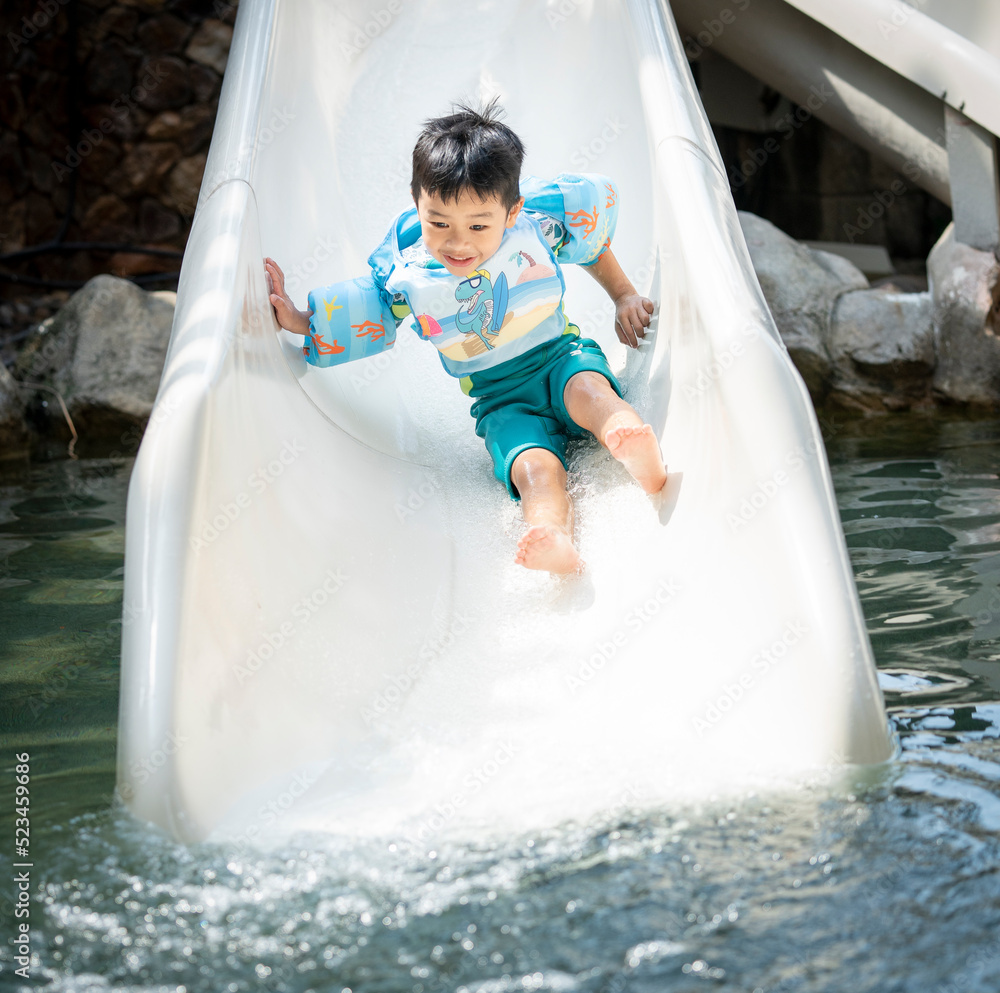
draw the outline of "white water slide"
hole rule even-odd
[[[760,295],[719,156],[667,5],[648,0],[355,2],[242,0],[198,212],[185,255],[169,356],[129,489],[118,786],[133,812],[186,840],[225,836],[253,842],[278,826],[426,838],[437,832],[531,827],[584,818],[611,808],[697,797],[766,784],[835,766],[884,762],[893,749],[814,412]],[[600,172],[618,181],[622,207],[613,249],[638,288],[658,302],[654,344],[628,354],[612,335],[612,305],[588,274],[567,266],[566,314],[604,346],[632,401],[656,430],[671,471],[671,498],[659,513],[597,443],[577,447],[572,480],[585,577],[564,581],[513,564],[521,517],[494,477],[464,396],[428,345],[405,326],[389,354],[335,369],[308,368],[293,337],[275,329],[260,259],[273,255],[291,276],[292,297],[303,307],[308,288],[366,273],[366,258],[408,196],[410,153],[423,119],[450,111],[452,101],[497,94],[527,149],[525,173]]]

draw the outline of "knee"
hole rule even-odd
[[[511,479],[519,493],[523,496],[525,490],[534,487],[549,485],[563,485],[565,480],[565,470],[560,459],[551,451],[541,448],[531,448],[523,451],[515,458],[511,468]]]
[[[585,370],[575,374],[567,381],[563,396],[564,405],[568,408],[576,399],[593,398],[609,391],[613,393],[609,382],[606,377],[595,371]]]

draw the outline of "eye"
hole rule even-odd
[[[447,227],[447,226],[446,222],[431,222],[434,227],[438,228],[442,228]]]
[[[471,226],[473,230],[479,231],[480,230],[484,230],[486,227],[486,225],[481,224],[477,224]]]

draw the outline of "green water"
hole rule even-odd
[[[219,845],[179,846],[112,806],[125,494],[131,461],[83,460],[3,469],[0,475],[0,655],[4,858],[14,862],[11,805],[16,752],[31,753],[32,964],[27,984],[11,975],[11,947],[3,948],[0,988],[65,990],[308,991],[367,993],[535,990],[598,993],[684,993],[701,990],[908,993],[996,993],[1000,985],[1000,420],[910,416],[825,422],[825,435],[852,561],[901,756],[864,788],[820,785],[779,796],[622,816],[525,838],[438,851],[316,837],[275,850],[237,855]],[[10,935],[13,888],[3,890],[5,933]]]

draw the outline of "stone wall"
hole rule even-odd
[[[717,126],[713,128],[724,161],[737,208],[764,217],[792,237],[801,240],[847,242],[885,246],[899,273],[922,273],[927,256],[951,220],[951,209],[917,186],[909,177],[892,169],[813,116],[802,113],[803,121],[793,116],[794,125],[771,133],[755,133]]]
[[[235,3],[211,0],[4,0],[0,114],[6,126],[0,138],[0,251],[6,255],[59,237],[67,211],[71,215],[61,241],[120,244],[182,250],[188,235],[214,123],[236,10]],[[178,258],[94,249],[37,255],[29,260],[6,260],[3,267],[38,287],[83,281],[101,272],[138,276],[178,270]],[[24,289],[5,280],[0,285],[7,301]]]

